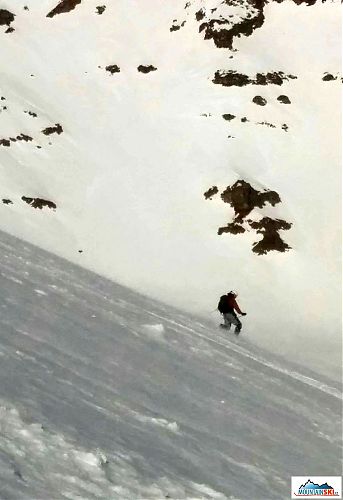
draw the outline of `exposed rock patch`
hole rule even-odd
[[[261,106],[265,106],[267,104],[267,100],[261,96],[257,95],[259,96],[255,96],[252,100],[252,102],[253,102],[258,105]]]
[[[113,65],[109,65],[105,67],[106,71],[110,72],[112,74],[119,73],[120,71],[120,67],[118,65],[114,64]]]
[[[254,243],[252,251],[259,255],[263,255],[268,253],[270,251],[275,251],[284,252],[292,248],[289,245],[283,241],[279,234],[279,230],[287,230],[291,229],[292,225],[283,220],[277,219],[272,219],[268,217],[265,217],[260,220],[261,221],[255,222],[250,221],[249,224],[258,234],[262,234],[263,238],[258,242]]]
[[[274,206],[282,201],[281,200],[277,192],[268,190],[261,192],[256,190],[248,183],[243,180],[238,180],[234,185],[229,186],[221,193],[221,197],[224,203],[229,203],[233,208],[235,212],[235,222],[241,222],[255,207],[262,208],[268,203]]]
[[[218,189],[217,186],[214,186],[212,187],[204,193],[205,200],[206,199],[212,199],[213,196],[218,193]]]
[[[203,18],[204,20],[205,14],[205,13],[203,9],[200,9],[200,10],[196,12],[195,17],[198,22],[202,20]]]
[[[157,68],[152,65],[139,65],[137,68],[138,71],[143,73],[146,74],[157,70]]]
[[[277,99],[280,103],[287,104],[291,104],[291,102],[288,96],[284,95],[281,95],[277,97]]]
[[[75,9],[76,6],[81,3],[82,0],[61,0],[54,9],[49,12],[46,17],[52,18],[53,17],[58,14],[65,13],[67,13]]]
[[[99,15],[102,15],[105,10],[106,10],[106,6],[104,5],[100,6],[98,6],[96,7],[98,16]]]
[[[22,133],[23,134],[18,135],[16,138],[17,141],[21,141],[30,142],[34,139],[33,138],[27,135]]]
[[[57,208],[55,203],[51,201],[40,198],[34,198],[22,196],[22,200],[31,206],[31,207],[41,209],[44,207],[54,210]]]
[[[9,27],[5,32],[7,34],[12,33],[16,30],[12,27]]]
[[[264,125],[271,128],[276,128],[276,126],[275,125],[271,123],[266,121],[261,121],[263,122],[257,122],[257,124],[262,125]]]
[[[287,75],[281,71],[275,72],[261,73],[257,73],[253,79],[247,75],[239,73],[233,70],[223,71],[225,70],[217,70],[212,81],[213,83],[218,84],[225,86],[237,86],[242,87],[250,84],[253,85],[261,85],[263,86],[271,84],[277,85],[281,86],[284,82],[292,79],[296,79],[297,77],[293,75]]]
[[[8,139],[0,139],[0,145],[7,147],[10,147],[10,140]]]
[[[233,222],[234,223],[229,223],[225,226],[219,228],[217,234],[220,235],[224,233],[239,234],[244,233],[245,231],[244,227],[240,224]]]
[[[212,39],[218,48],[224,48],[233,49],[233,39],[242,35],[249,36],[258,28],[262,26],[264,22],[263,8],[259,9],[254,6],[258,3],[258,0],[255,2],[251,1],[251,2],[246,1],[244,2],[247,6],[246,17],[235,20],[222,17],[213,18],[202,23],[199,27],[199,33],[204,32],[205,36],[204,37],[205,40]],[[218,9],[212,9],[212,11],[216,11]]]
[[[322,80],[325,81],[333,81],[338,79],[338,77],[331,74],[332,73],[325,72],[323,77]]]
[[[228,113],[229,114],[224,114],[221,116],[225,119],[224,120],[230,121],[234,119],[235,117],[236,119],[236,116]]]
[[[24,110],[24,113],[28,114],[33,117],[37,117],[37,114],[35,112]]]
[[[49,135],[56,133],[59,135],[63,132],[63,129],[61,125],[59,124],[55,124],[55,126],[49,127],[46,128],[42,130],[42,132],[43,134],[48,136]]]
[[[223,201],[230,204],[234,208],[235,215],[232,222],[230,222],[225,226],[219,227],[217,234],[230,233],[235,235],[244,233],[247,230],[242,226],[247,221],[251,229],[255,229],[258,234],[263,234],[263,239],[253,244],[253,251],[261,256],[272,250],[283,252],[291,248],[280,238],[279,230],[288,230],[293,225],[282,220],[265,217],[258,221],[246,220],[246,217],[256,208],[262,208],[268,203],[274,206],[281,201],[280,197],[277,192],[265,189],[261,191],[256,190],[247,182],[243,180],[239,180],[231,186],[228,186],[220,195]],[[204,193],[205,199],[211,199],[211,197],[218,193],[218,188],[214,186]]]
[[[11,12],[5,9],[0,9],[0,25],[5,25],[10,26],[10,24],[14,21],[15,15]]]
[[[13,204],[12,200],[8,199],[2,199],[3,204],[4,204],[8,205]]]

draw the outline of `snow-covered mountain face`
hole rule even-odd
[[[209,315],[221,294],[232,289],[238,290],[241,308],[249,313],[244,326],[258,342],[284,353],[306,352],[306,362],[329,357],[335,366],[340,355],[340,181],[339,166],[340,120],[339,3],[331,2],[188,1],[163,1],[23,0],[0,2],[0,22],[3,72],[0,96],[1,228],[92,270],[185,309]]]

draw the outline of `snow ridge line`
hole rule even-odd
[[[316,380],[297,372],[290,371],[285,368],[276,365],[262,358],[258,358],[244,349],[238,348],[230,342],[230,345],[219,340],[215,340],[193,329],[175,321],[159,315],[150,311],[143,309],[144,311],[153,316],[163,320],[169,323],[180,327],[192,333],[197,336],[215,344],[222,346],[226,349],[230,349],[235,352],[247,358],[249,358],[273,370],[283,374],[332,396],[340,400],[343,399],[341,392],[335,388],[329,386]]]

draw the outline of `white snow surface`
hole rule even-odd
[[[340,2],[319,2],[312,6],[287,1],[266,4],[264,25],[248,37],[235,38],[233,51],[217,48],[212,40],[205,40],[194,15],[198,9],[206,8],[206,20],[214,13],[236,22],[251,8],[248,3],[192,0],[185,10],[185,1],[146,0],[83,1],[70,12],[46,18],[58,0],[3,0],[0,7],[15,12],[14,32],[5,34],[6,26],[1,26],[2,103],[0,139],[23,133],[33,137],[33,141],[12,143],[10,147],[0,146],[0,170],[1,198],[11,200],[14,204],[0,204],[0,228],[5,231],[154,298],[208,317],[217,303],[218,296],[232,289],[238,289],[241,308],[248,312],[244,325],[254,335],[255,342],[338,378],[337,370],[341,363],[341,302],[340,255],[341,227],[340,140],[340,79],[329,82],[321,80],[325,72],[340,74]],[[217,197],[206,201],[203,193],[215,184],[220,192],[240,178],[250,182],[254,188],[277,190],[283,203],[255,210],[250,217],[272,216],[292,223],[292,229],[281,234],[292,249],[286,253],[272,252],[262,257],[253,253],[250,246],[261,237],[251,231],[242,235],[217,234],[218,227],[228,224],[234,211]],[[216,71],[230,69],[253,76],[258,72],[280,71],[297,76],[281,85],[226,87],[211,82]],[[32,208],[21,200],[21,196],[38,197],[56,202],[57,210]],[[59,122],[64,133],[45,136],[40,131]],[[139,64],[156,66],[157,70],[145,75],[137,71]],[[256,94],[265,98],[268,104],[262,108],[251,101]],[[179,31],[169,31],[175,19],[186,23]],[[291,105],[281,104],[276,100],[281,93],[289,96]],[[104,68],[116,63],[121,72],[112,75]],[[221,118],[225,112],[238,116],[230,123]],[[107,6],[102,16],[95,12],[99,3]],[[265,121],[276,124],[276,129],[256,124]],[[47,290],[36,289],[43,304]],[[283,122],[289,126],[288,133],[281,129]]]
[[[255,346],[242,334],[237,338],[216,328],[212,324],[146,297],[6,234],[0,232],[0,332],[0,498],[8,500],[57,499],[223,499],[261,500],[290,498],[290,475],[337,475],[341,473],[341,389],[338,383],[300,367],[286,362]]]

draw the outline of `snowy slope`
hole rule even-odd
[[[13,22],[0,26],[2,53],[0,160],[1,202],[1,229],[123,284],[174,305],[209,317],[219,295],[233,288],[240,292],[241,307],[247,310],[246,328],[255,342],[302,362],[302,351],[308,352],[304,362],[332,374],[341,365],[340,306],[340,100],[339,3],[335,2],[258,2],[190,1],[132,0],[63,2],[76,8],[54,15],[58,0],[2,0],[0,8],[14,13]],[[276,191],[282,202],[254,209],[244,223],[244,234],[217,234],[218,229],[233,221],[234,209],[220,198],[220,193],[240,179],[259,191]],[[251,227],[264,217],[280,219],[292,227],[279,233],[290,250],[259,255],[251,251],[254,243],[263,237]],[[257,74],[278,73],[291,76],[278,85],[274,83],[225,86],[214,82],[216,76],[232,71],[256,80]],[[42,198],[57,206],[34,208],[22,199]],[[249,19],[253,20],[252,34],[230,37],[234,30],[246,29]],[[223,28],[225,47],[218,47],[213,38]],[[204,198],[204,193],[215,185],[219,192],[212,200]],[[264,106],[254,103],[256,96],[267,102]],[[290,105],[277,99],[286,95]],[[233,120],[222,118],[234,114]]]
[[[281,361],[252,345],[242,336],[237,339],[227,335],[203,321],[145,297],[5,234],[0,234],[1,313],[0,318],[0,498],[11,500],[39,498],[69,499],[84,498],[153,499],[174,498],[263,500],[290,498],[290,475],[335,475],[341,472],[341,395],[339,384]]]

